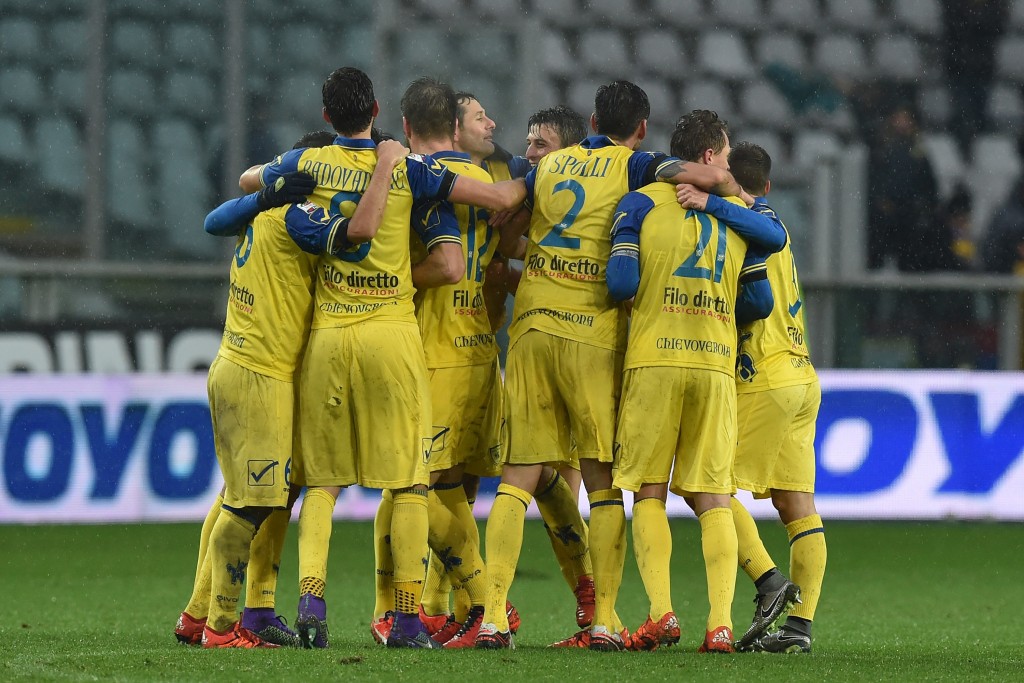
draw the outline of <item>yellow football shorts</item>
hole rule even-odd
[[[252,506],[267,507],[283,507],[287,504],[291,463],[294,407],[294,385],[253,371],[218,355],[211,364],[208,376],[208,391],[216,455],[225,481],[224,504],[236,508]]]
[[[816,380],[811,383],[763,391],[739,394],[737,403],[738,423],[738,439],[735,462],[736,485],[753,493],[755,498],[769,498],[772,489],[814,493],[815,461],[814,443],[816,422],[821,400],[820,383]]]
[[[428,464],[432,443],[429,385],[420,335],[415,323],[368,320],[354,326],[312,330],[302,370],[299,393],[299,418],[301,465],[297,472],[302,484],[309,486],[347,486],[352,484],[381,489],[396,489],[429,482]]]
[[[577,458],[612,462],[615,422],[621,386],[623,354],[531,329],[521,336],[509,351],[506,369],[506,419],[508,446],[507,462],[511,464],[563,464],[571,461],[570,447],[575,442]]]
[[[675,367],[638,367],[625,371],[617,434],[617,452],[614,487],[636,492],[642,485],[669,483],[670,490],[677,495],[687,496],[697,493],[734,494],[733,461],[736,438],[736,397],[734,379],[729,375],[712,370]]]
[[[429,471],[435,472],[471,462],[489,472],[479,476],[493,476],[489,463],[496,462],[500,475],[500,437],[502,398],[502,384],[497,358],[493,362],[468,366],[432,369],[428,371],[431,396],[434,439],[429,460]]]

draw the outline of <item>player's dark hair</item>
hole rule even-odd
[[[460,126],[464,124],[464,117],[466,113],[469,102],[479,99],[473,94],[466,91],[460,91],[455,93],[455,98],[457,106],[456,111],[456,115]]]
[[[763,195],[770,178],[772,161],[770,156],[766,150],[760,146],[750,142],[739,142],[731,150],[729,157],[730,170],[736,180],[744,190],[754,195]]]
[[[401,110],[410,128],[414,133],[427,139],[436,139],[441,138],[450,139],[454,136],[456,112],[455,93],[451,86],[433,78],[423,77],[415,80],[408,86],[401,100]]]
[[[376,145],[383,141],[391,140],[395,140],[395,137],[389,133],[376,127],[371,127],[371,139]]]
[[[671,137],[670,154],[686,161],[698,161],[705,150],[711,149],[718,153],[724,148],[728,131],[728,126],[727,122],[719,118],[716,112],[709,110],[695,110],[679,118]]]
[[[375,99],[372,82],[365,72],[353,67],[342,67],[332,72],[324,83],[322,89],[323,106],[331,123],[339,134],[347,136],[364,131],[372,122]]]
[[[587,124],[585,118],[574,110],[563,105],[553,107],[541,110],[532,115],[528,121],[528,129],[532,129],[534,126],[545,125],[551,128],[558,136],[562,146],[566,146],[575,144],[587,137]]]
[[[595,127],[599,134],[621,139],[631,137],[643,120],[650,117],[650,106],[648,97],[644,90],[634,83],[622,79],[598,87],[595,98]]]
[[[324,147],[332,144],[336,137],[335,133],[323,130],[308,132],[303,135],[297,140],[292,149],[301,149],[315,147]]]

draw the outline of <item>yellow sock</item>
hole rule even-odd
[[[672,549],[672,538],[667,517],[665,502],[655,498],[648,498],[634,503],[632,524],[634,552],[641,577],[650,601],[649,617],[656,622],[666,613],[672,611],[670,569]]]
[[[756,580],[776,566],[760,538],[756,524],[749,512],[736,498],[732,496],[730,503],[737,535],[739,565],[751,580]]]
[[[621,489],[606,489],[589,493],[588,498],[591,506],[589,537],[595,589],[595,614],[593,625],[606,627],[615,632],[621,631],[622,626],[615,613],[615,606],[623,571],[626,545],[625,520]]]
[[[724,625],[732,628],[731,612],[735,589],[737,548],[736,532],[731,508],[713,508],[698,516],[701,528],[702,549],[705,563],[710,609],[706,627],[708,631]]]
[[[797,520],[786,525],[787,533],[790,540],[790,564],[791,580],[801,588],[801,604],[797,604],[791,612],[791,616],[813,621],[820,594],[827,558],[827,551],[823,524],[819,515],[815,514]]]
[[[209,539],[223,504],[223,496],[219,494],[208,512],[201,529],[197,566],[193,590],[184,612],[196,619],[204,618],[208,616],[211,591],[210,587],[211,579],[210,561],[208,555]]]
[[[408,614],[417,614],[422,595],[428,547],[427,541],[429,520],[427,510],[428,506],[426,490],[406,489],[399,492],[393,492],[393,510],[391,529],[391,543],[394,565],[394,590],[396,611]]]
[[[374,519],[375,594],[374,620],[381,618],[389,611],[394,611],[394,565],[391,547],[391,537],[390,532],[393,514],[393,499],[391,491],[384,490],[382,494],[382,498]]]
[[[506,607],[508,592],[515,574],[522,546],[526,510],[532,498],[530,492],[502,482],[498,487],[496,498],[487,522],[486,537],[487,563],[486,567],[487,585],[484,621],[495,625],[500,632],[509,631]]]
[[[443,563],[434,551],[430,549],[421,603],[425,613],[432,616],[449,613],[449,605],[452,587]]]
[[[572,494],[572,490],[556,470],[535,498],[562,574],[570,588],[575,590],[579,577],[593,574],[588,545],[588,529],[579,511],[578,505]]]
[[[275,608],[275,603],[277,582],[284,541],[289,525],[291,511],[287,508],[272,511],[260,526],[252,543],[249,573],[246,590],[245,606],[251,608]]]
[[[460,520],[446,507],[433,491],[428,495],[429,533],[429,545],[440,561],[442,568],[452,584],[466,590],[471,601],[477,605],[483,605],[486,595],[485,568],[479,549]],[[447,613],[448,595],[447,590],[444,595],[444,612]]]
[[[256,530],[254,525],[226,509],[222,509],[211,533],[208,550],[211,567],[211,595],[208,626],[214,630],[222,632],[231,627],[238,619],[239,599],[244,586],[246,569],[249,561],[251,544]]]
[[[332,518],[336,500],[330,492],[321,488],[307,488],[300,512],[298,526],[298,542],[300,594],[310,593],[323,599],[327,574],[327,565],[332,527]]]
[[[481,547],[479,530],[476,520],[473,515],[471,502],[467,499],[465,490],[461,484],[454,487],[447,488],[443,485],[435,487],[434,491],[439,499],[463,525],[471,542],[476,546],[479,552]],[[470,609],[473,605],[468,592],[456,586],[453,591],[453,612],[457,621],[464,624]]]

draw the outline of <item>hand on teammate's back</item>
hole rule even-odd
[[[317,185],[316,180],[309,174],[299,171],[282,174],[273,184],[260,191],[257,198],[257,206],[261,211],[294,203],[300,203],[306,200],[307,196],[313,192]]]
[[[392,139],[380,142],[377,146],[378,164],[389,164],[392,169],[411,152],[410,150],[401,143]]]
[[[709,195],[705,192],[690,184],[678,184],[676,187],[677,200],[683,208],[704,211],[706,206]]]

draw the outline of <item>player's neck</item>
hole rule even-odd
[[[424,154],[431,154],[453,150],[453,141],[449,138],[445,138],[425,139],[414,136],[409,140],[410,146],[410,150],[415,153]]]

